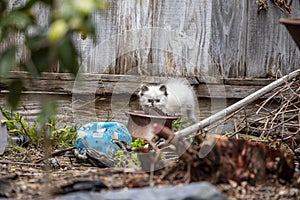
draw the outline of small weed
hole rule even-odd
[[[38,127],[37,122],[35,122],[32,124],[31,125],[23,119],[23,117],[18,113],[11,111],[6,111],[1,108],[0,109],[4,118],[4,119],[0,122],[5,124],[9,132],[14,136],[24,135],[29,137],[33,144],[34,143],[38,143],[39,141]]]
[[[140,161],[138,157],[138,153],[136,151],[139,149],[144,148],[145,144],[144,140],[139,138],[138,138],[130,144],[130,145],[132,152],[125,152],[124,150],[120,150],[115,153],[115,158],[114,156],[115,162],[115,167],[138,167],[138,169],[141,165]]]
[[[178,118],[178,119],[172,122],[172,130],[176,132],[177,131],[181,130],[186,127],[188,126],[188,120],[182,119],[183,118]]]
[[[115,153],[114,157],[115,163],[115,167],[122,167],[126,166],[127,156],[125,154],[124,150],[119,150]]]
[[[136,151],[136,150],[144,148],[145,144],[144,140],[139,138],[138,138],[130,144],[131,149],[132,151]]]
[[[106,120],[104,121],[109,122],[113,121],[114,117],[114,115],[113,117],[110,111],[107,112]]]
[[[230,136],[234,133],[231,131],[227,131],[227,130],[224,132],[224,136]]]
[[[138,157],[138,153],[136,152],[126,152],[123,150],[118,150],[115,154],[114,161],[115,159],[115,167],[119,168],[120,167],[124,167],[128,168],[133,167],[138,167],[138,169],[141,165]]]
[[[1,111],[4,118],[1,122],[5,124],[11,136],[17,136],[22,135],[30,137],[30,145],[40,146],[44,144],[45,136],[43,133],[43,128],[49,130],[49,137],[52,148],[61,148],[70,147],[74,142],[76,135],[77,129],[78,131],[79,126],[65,126],[62,128],[57,128],[59,122],[57,119],[49,118],[48,121],[42,121],[45,123],[38,122],[37,120],[32,123],[29,123],[23,119],[23,117],[18,113],[11,111],[6,111],[0,107],[0,111]]]
[[[73,146],[74,142],[76,138],[76,133],[79,127],[80,126],[75,126],[69,127],[71,126],[65,126],[62,128],[57,129],[56,127],[58,123],[57,121],[52,121],[52,123],[48,123],[48,125],[50,128],[52,133],[50,137],[51,144],[52,146],[61,147],[69,147]]]

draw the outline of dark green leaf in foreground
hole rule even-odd
[[[40,73],[45,71],[49,68],[50,64],[49,52],[49,48],[47,47],[45,47],[40,49],[33,51],[32,50],[31,57],[33,64],[34,62],[35,67],[39,73],[40,75]]]
[[[47,38],[45,33],[43,32],[42,32],[39,34],[27,37],[26,42],[27,43],[25,43],[28,48],[32,50],[36,50],[46,46],[47,44]]]
[[[25,5],[19,9],[22,11],[29,9],[31,9],[33,5],[34,6],[37,2],[37,0],[31,0],[27,1]]]
[[[16,108],[20,100],[21,96],[22,89],[23,87],[23,83],[21,79],[18,79],[14,80],[10,83],[9,88],[8,101],[11,107],[14,109]]]
[[[6,27],[10,27],[25,28],[29,25],[31,24],[31,19],[28,15],[23,12],[17,11],[12,11],[5,17],[3,17],[0,23],[1,26]]]
[[[16,48],[14,47],[13,47],[6,49],[0,56],[0,76],[6,78],[9,70],[11,70],[14,65],[16,64],[16,60],[15,56],[16,52]]]
[[[47,101],[43,102],[43,106],[41,111],[38,115],[38,117],[37,119],[40,124],[45,124],[50,121],[56,116],[57,112],[57,102],[52,100],[45,100]]]
[[[78,53],[72,41],[71,35],[69,34],[68,33],[59,43],[57,49],[58,58],[60,62],[63,66],[65,68],[75,76],[77,75],[79,68],[78,57]]]
[[[6,10],[7,6],[7,5],[6,1],[1,0],[0,3],[0,12],[1,14]]]
[[[39,0],[42,2],[46,4],[51,5],[53,4],[54,0]]]

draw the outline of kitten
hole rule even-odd
[[[163,84],[156,86],[152,86],[142,85],[138,94],[139,98],[139,102],[142,108],[147,115],[151,111],[156,112],[161,115],[164,114],[174,116],[186,116],[191,123],[196,123],[195,111],[195,107],[196,99],[194,92],[190,85],[186,79],[170,79]]]

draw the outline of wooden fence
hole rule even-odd
[[[300,16],[300,6],[298,1],[293,1],[291,14],[281,12],[270,0],[268,11],[258,11],[258,4],[256,0],[192,0],[188,1],[168,0],[122,0],[116,1],[110,0],[110,5],[105,13],[95,15],[95,20],[98,32],[96,36],[98,42],[94,47],[91,40],[82,40],[78,38],[78,46],[86,62],[83,63],[83,72],[119,74],[125,74],[131,71],[142,74],[149,73],[153,75],[167,75],[196,76],[207,75],[214,76],[217,71],[225,78],[236,78],[240,77],[257,78],[273,76],[272,71],[280,70],[285,74],[294,70],[300,66],[300,53],[284,26],[277,21],[283,17],[291,17]],[[107,60],[106,64],[102,60]]]
[[[279,19],[285,17],[293,17],[300,16],[300,8],[299,1],[293,1],[290,14],[277,8],[272,2],[267,0],[269,7],[267,11],[262,10],[258,13],[258,0],[191,0],[187,1],[177,0],[109,0],[109,8],[104,12],[93,15],[97,26],[96,43],[90,38],[84,40],[79,36],[75,36],[76,43],[81,55],[81,72],[88,77],[92,74],[109,74],[115,80],[115,75],[134,76],[178,76],[191,77],[197,81],[202,80],[206,83],[208,79],[202,77],[212,77],[217,79],[211,82],[232,85],[263,85],[270,80],[264,79],[273,78],[279,69],[283,75],[300,67],[300,52],[283,25],[279,24]],[[40,14],[39,22],[47,27],[50,10],[38,5],[36,9]],[[61,85],[52,91],[71,93],[69,89],[60,89],[67,87],[56,83],[66,79],[55,79],[55,77],[66,77],[62,75],[50,75],[47,80],[54,78],[54,85]],[[251,86],[251,90],[241,95],[235,93],[246,88],[236,90],[231,96],[243,97],[256,88]],[[25,0],[11,0],[11,5],[15,6]],[[57,65],[52,72],[62,72]],[[20,50],[21,58],[26,57],[24,51]],[[205,94],[205,88],[201,90],[200,94]]]

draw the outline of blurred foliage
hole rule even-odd
[[[59,64],[62,68],[76,76],[79,69],[79,55],[74,43],[73,39],[74,34],[81,34],[81,38],[84,39],[88,36],[93,36],[95,33],[95,26],[92,20],[92,14],[96,11],[102,11],[106,9],[107,5],[106,0],[23,0],[16,6],[12,6],[12,0],[0,0],[0,75],[1,79],[8,79],[8,72],[14,69],[22,69],[29,72],[32,79],[40,76],[42,72],[49,71],[52,66]],[[8,102],[14,109],[18,104],[24,84],[21,78],[9,82],[10,95],[8,95]],[[50,22],[47,26],[39,24],[39,13],[36,9],[38,4],[50,9]],[[18,58],[18,50],[20,46],[25,47],[29,57],[22,61]],[[9,42],[18,37],[18,42]]]

